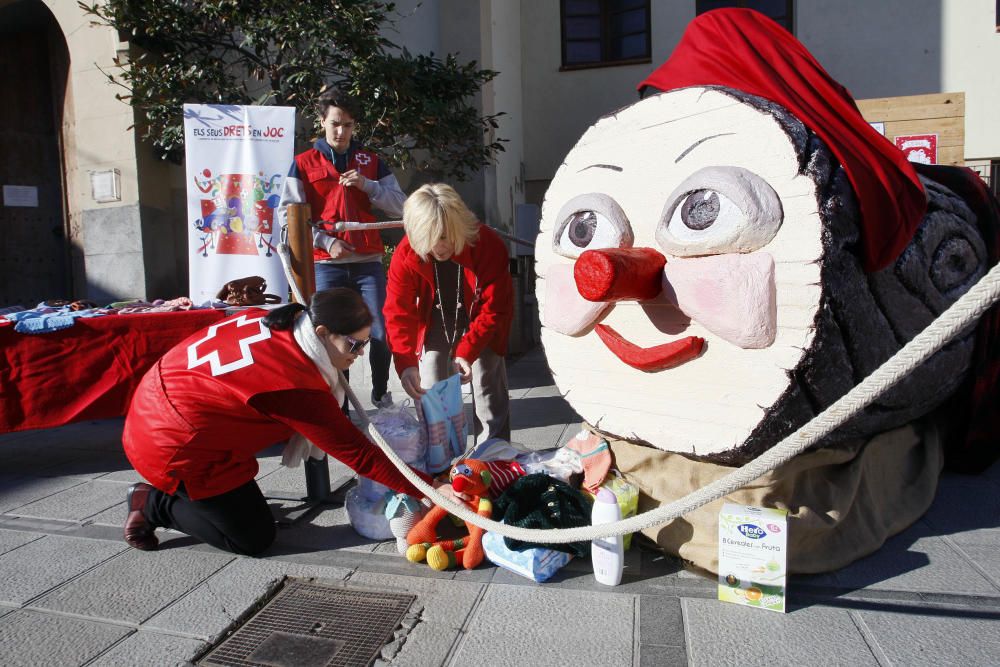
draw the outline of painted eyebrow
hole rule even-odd
[[[618,172],[622,172],[623,168],[619,166],[607,164],[592,164],[581,169],[576,173],[579,173],[587,169],[592,168],[600,168],[607,169]]]
[[[736,133],[719,133],[721,134],[712,135],[698,140],[682,152],[675,160],[675,164],[680,162],[683,158],[695,148],[708,140],[724,136],[729,136]]]

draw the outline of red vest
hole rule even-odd
[[[124,451],[135,469],[157,489],[173,494],[182,480],[190,497],[195,500],[224,493],[254,479],[258,469],[255,453],[290,437],[294,432],[286,425],[270,419],[249,405],[256,394],[291,389],[314,389],[330,391],[315,365],[302,351],[290,331],[272,330],[263,325],[264,310],[252,309],[203,329],[172,349],[146,373],[133,397],[123,432]]]
[[[377,220],[371,211],[371,203],[368,195],[358,188],[340,186],[340,175],[333,163],[313,147],[295,157],[299,173],[314,220],[321,220],[331,223],[343,221],[372,222]],[[379,231],[373,230],[340,232],[333,234],[354,247],[356,253],[361,255],[385,252]],[[361,175],[370,180],[377,181],[379,158],[374,152],[358,149],[353,152],[348,163],[348,171],[356,169]],[[328,253],[320,249],[314,249],[314,259],[318,261],[330,259]],[[322,228],[332,232],[333,224],[323,224]]]

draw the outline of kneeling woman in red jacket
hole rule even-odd
[[[400,492],[422,497],[385,456],[346,417],[340,407],[344,392],[335,369],[346,370],[362,353],[369,339],[372,316],[360,295],[347,288],[335,288],[314,294],[309,309],[293,303],[270,312],[254,309],[226,319],[194,335],[171,350],[144,376],[131,402],[123,434],[125,452],[135,469],[152,484],[138,483],[128,490],[125,541],[136,549],[151,550],[159,546],[154,528],[167,527],[186,533],[216,547],[241,554],[255,555],[269,547],[275,538],[274,519],[254,478],[259,468],[254,454],[297,433],[363,475]]]

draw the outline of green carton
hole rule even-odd
[[[719,545],[718,600],[780,612],[785,612],[787,514],[786,510],[763,508],[726,503],[719,515]]]

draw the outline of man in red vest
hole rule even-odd
[[[381,261],[384,248],[379,231],[334,231],[335,224],[342,221],[374,222],[373,206],[394,217],[400,217],[405,196],[392,172],[374,151],[361,146],[353,137],[360,109],[356,100],[336,91],[327,91],[318,98],[318,112],[325,133],[310,149],[296,156],[284,184],[278,214],[284,220],[287,204],[309,202],[314,222],[320,223],[314,235],[314,251],[316,291],[336,287],[350,287],[361,294],[374,319],[371,332],[370,361],[372,376],[372,401],[378,408],[392,405],[392,398],[387,389],[391,356],[386,341],[385,326],[382,312],[386,295],[386,276]]]

